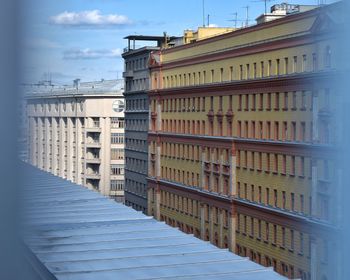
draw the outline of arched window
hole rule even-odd
[[[327,46],[325,50],[325,68],[330,68],[331,66],[331,50],[330,46]]]

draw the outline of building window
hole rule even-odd
[[[300,245],[299,250],[299,254],[302,255],[304,254],[304,237],[303,233],[299,233],[299,243]]]
[[[289,66],[288,63],[289,65],[288,61],[288,57],[285,57],[284,60],[284,74],[288,74],[288,70]]]
[[[282,208],[285,209],[286,209],[286,192],[284,191],[282,191]]]
[[[277,207],[278,207],[278,193],[276,189],[274,191],[274,206]]]
[[[233,81],[234,79],[234,73],[233,66],[231,66],[230,69],[230,80]]]
[[[291,125],[292,125],[291,132],[291,139],[292,141],[296,141],[296,122],[292,122]]]
[[[265,94],[261,93],[259,95],[259,110],[263,110],[263,107],[264,103],[263,105],[264,98],[263,100],[264,95]]]
[[[258,202],[261,203],[262,203],[262,188],[260,185],[258,188]]]
[[[124,142],[124,134],[122,133],[111,133],[111,144],[123,144]]]
[[[300,212],[303,213],[304,211],[304,195],[301,194],[300,197]]]
[[[268,93],[267,96],[267,110],[271,110],[271,93]]]
[[[293,251],[294,251],[294,230],[290,230],[290,250]]]
[[[290,171],[290,175],[294,176],[295,174],[295,156],[291,156],[291,162]]]
[[[282,174],[286,174],[286,155],[282,155]]]
[[[312,71],[317,71],[317,55],[318,54],[314,53],[312,55]]]
[[[253,78],[255,79],[257,76],[257,65],[255,62],[253,65]]]
[[[283,128],[282,133],[283,133],[282,138],[283,141],[287,141],[288,139],[288,129],[287,122],[283,122],[283,126],[282,130]]]
[[[254,111],[256,110],[256,94],[253,94],[252,97],[252,106],[251,110]]]
[[[288,92],[285,92],[284,95],[284,99],[283,106],[284,104],[283,110],[288,110]]]
[[[279,93],[275,93],[275,110],[279,110],[279,105],[280,101],[279,97]]]
[[[112,148],[111,151],[111,160],[123,160],[124,158],[124,149],[122,149]]]
[[[285,229],[286,228],[282,227],[282,247],[285,248],[286,246],[286,234]]]
[[[305,175],[305,161],[304,157],[300,157],[300,168],[299,175],[300,177],[304,177]]]
[[[269,240],[269,224],[270,223],[266,222],[265,227],[265,241],[268,242]]]
[[[292,72],[295,73],[297,72],[297,56],[294,56],[293,59],[293,65]]]
[[[124,118],[111,117],[111,127],[114,128],[124,128]]]
[[[111,175],[123,175],[124,173],[124,165],[116,164],[112,164],[111,167]]]
[[[302,72],[305,72],[307,68],[307,57],[308,56],[304,55],[302,57]]]
[[[301,106],[301,110],[306,110],[307,102],[306,92],[304,91],[302,91]]]
[[[113,191],[123,191],[124,189],[124,180],[111,180],[110,183],[110,190]]]
[[[269,188],[266,188],[266,204],[269,205],[270,203],[270,197],[269,192]]]
[[[331,50],[330,46],[327,46],[325,50],[325,56],[324,60],[325,60],[324,62],[325,68],[330,68],[331,66]]]

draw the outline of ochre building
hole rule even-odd
[[[273,266],[276,271],[290,278],[313,279],[337,279],[337,259],[328,259],[328,250],[337,250],[337,245],[328,238],[336,226],[339,214],[336,195],[337,182],[333,182],[337,168],[333,157],[337,132],[332,125],[334,109],[337,105],[337,92],[328,86],[336,74],[336,43],[339,3],[307,11],[288,15],[283,18],[240,29],[224,34],[153,52],[151,61],[150,122],[148,141],[149,145],[148,212],[158,219],[223,248],[227,248],[266,266]]]

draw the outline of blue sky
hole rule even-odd
[[[23,60],[23,82],[33,83],[46,78],[46,73],[50,72],[53,82],[57,84],[69,83],[76,78],[80,78],[84,81],[120,78],[123,70],[123,61],[120,55],[127,42],[122,38],[130,34],[155,35],[162,35],[165,30],[170,35],[181,36],[184,29],[195,29],[202,24],[202,0],[176,0],[172,1],[158,0],[148,1],[142,0],[23,0],[22,9],[20,15],[22,26],[22,40],[21,45]],[[246,13],[244,6],[249,6],[249,19],[253,20],[264,11],[264,2],[241,0],[205,0],[205,14],[210,14],[210,23],[220,26],[233,26],[233,13],[238,12],[238,19],[245,19]],[[317,0],[298,0],[290,3],[305,4],[317,4]],[[279,3],[284,1],[269,1],[268,6]]]

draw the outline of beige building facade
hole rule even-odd
[[[124,202],[124,98],[122,94],[122,81],[116,80],[76,84],[72,87],[37,86],[28,88],[26,96],[29,131],[29,160],[31,164],[51,173],[100,192],[104,195],[112,197],[120,202]]]

